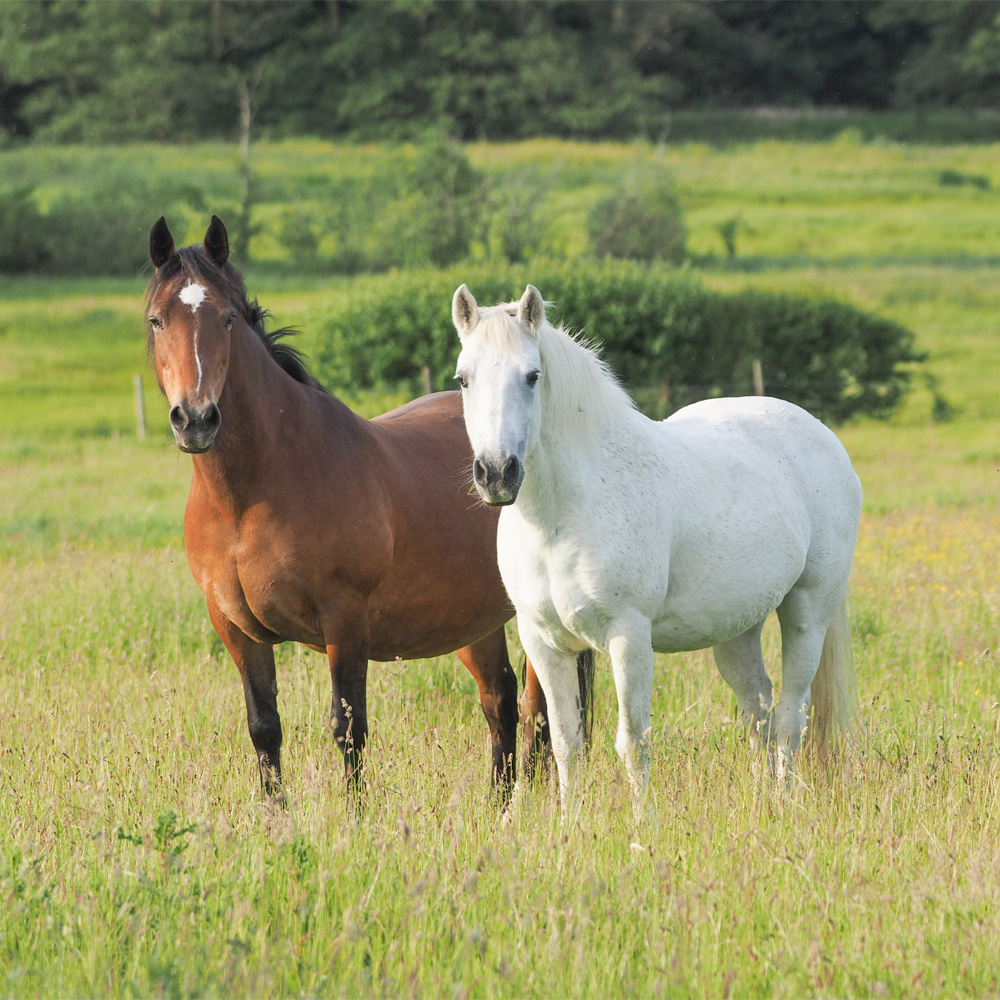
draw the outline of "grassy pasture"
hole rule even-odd
[[[786,800],[752,772],[729,693],[706,651],[660,659],[654,695],[653,821],[636,826],[613,750],[615,703],[607,664],[598,664],[597,725],[580,827],[562,828],[551,786],[543,783],[508,828],[486,796],[487,739],[471,680],[454,658],[373,667],[369,807],[359,818],[346,806],[326,722],[330,686],[321,657],[286,645],[278,652],[290,809],[280,813],[258,799],[237,674],[211,629],[185,563],[180,528],[190,460],[174,451],[142,349],[141,281],[0,280],[0,710],[6,723],[0,745],[0,990],[5,996],[336,994],[340,995],[923,996],[997,994],[1000,747],[1000,601],[994,329],[1000,300],[987,232],[996,215],[989,190],[939,185],[939,167],[990,175],[995,148],[869,146],[843,140],[826,144],[764,143],[722,151],[689,145],[665,152],[687,197],[692,248],[720,256],[717,221],[742,213],[736,265],[706,269],[701,279],[723,290],[750,285],[841,297],[911,325],[955,419],[932,422],[933,393],[922,381],[894,420],[840,428],[867,491],[852,584],[856,653],[864,710],[863,751],[833,770],[807,759],[799,788]],[[551,190],[569,245],[580,222],[577,195],[594,196],[637,152],[631,147],[530,143],[470,151],[494,170],[556,169],[575,183]],[[247,282],[280,323],[300,326],[305,350],[330,298],[351,293],[352,282],[276,275],[261,267]],[[135,441],[131,376],[145,374],[149,437]],[[828,220],[827,240],[801,249],[801,227],[812,212]],[[965,200],[974,224],[964,247],[948,229]],[[286,155],[288,173],[325,171],[323,143],[312,161]],[[395,401],[369,397],[351,401],[368,414]],[[769,663],[778,657],[777,629],[766,630]],[[281,174],[281,147],[258,160]]]

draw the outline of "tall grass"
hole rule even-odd
[[[605,663],[599,674],[597,740],[588,764],[582,821],[572,828],[560,825],[552,786],[543,782],[512,826],[503,827],[486,793],[487,741],[471,682],[454,659],[376,667],[372,676],[373,741],[369,760],[367,809],[357,816],[344,798],[336,753],[326,732],[327,673],[320,657],[283,647],[278,668],[291,806],[281,813],[259,799],[236,672],[212,636],[179,548],[61,549],[44,557],[8,560],[0,595],[9,613],[0,629],[4,655],[0,884],[9,903],[0,915],[0,981],[5,995],[140,995],[336,993],[346,995],[979,995],[995,992],[998,935],[997,688],[993,653],[1000,599],[992,568],[1000,554],[989,514],[939,514],[865,518],[855,575],[856,638],[867,731],[862,753],[831,771],[807,762],[801,786],[786,800],[753,772],[728,693],[705,653],[660,658],[654,704],[652,803],[656,820],[633,827],[626,784],[613,756],[614,699]]]

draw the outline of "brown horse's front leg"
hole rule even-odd
[[[362,787],[362,772],[363,754],[368,734],[367,703],[366,699],[369,644],[367,618],[364,606],[349,608],[341,607],[332,628],[324,626],[332,683],[331,725],[334,738],[344,757],[345,774],[350,792],[359,792]]]
[[[547,709],[545,696],[530,660],[526,660],[523,692],[518,704],[520,717],[522,744],[522,775],[527,782],[533,781],[539,763],[546,765],[551,755],[551,746],[547,720]]]
[[[501,628],[475,643],[456,652],[475,680],[479,689],[481,707],[490,729],[492,748],[492,782],[504,801],[508,800],[516,777],[517,681],[509,661],[504,628]]]
[[[277,689],[273,646],[253,640],[227,619],[213,602],[209,600],[208,607],[213,625],[236,664],[242,679],[246,703],[248,729],[257,754],[262,788],[267,795],[276,796],[281,794],[281,775],[280,752],[282,741],[282,731],[277,705]]]

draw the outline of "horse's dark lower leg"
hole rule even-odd
[[[593,715],[594,710],[593,695],[595,664],[594,650],[586,649],[577,655],[577,670],[579,690],[579,700],[582,730],[585,746],[589,746],[592,737]]]
[[[253,665],[241,671],[247,708],[248,729],[257,754],[262,788],[269,795],[279,794],[281,786],[281,769],[280,750],[282,742],[282,730],[276,702],[277,688],[272,655],[269,664]]]
[[[491,782],[505,800],[508,798],[516,778],[516,740],[518,715],[517,702],[517,680],[508,658],[505,631],[501,628],[475,643],[458,651],[458,656],[477,682],[482,710],[490,730],[492,749]]]
[[[279,795],[281,786],[281,769],[280,750],[282,743],[282,730],[277,705],[277,689],[273,647],[255,642],[230,622],[213,604],[209,602],[209,613],[214,626],[230,653],[239,670],[244,690],[248,728],[257,756],[262,788],[267,795]]]
[[[360,660],[356,657],[336,657],[331,653],[332,702],[331,709],[331,726],[334,739],[343,754],[345,773],[349,790],[353,793],[361,790],[363,756],[368,733],[366,693],[368,664],[367,655]]]
[[[523,779],[529,782],[534,780],[539,763],[547,764],[551,754],[550,736],[547,724],[547,710],[545,696],[530,661],[526,660],[525,665],[523,691],[519,701],[519,710],[522,744],[521,766]]]

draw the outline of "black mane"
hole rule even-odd
[[[158,290],[180,272],[191,280],[218,288],[238,308],[245,321],[261,340],[276,363],[294,380],[325,392],[329,391],[308,370],[303,353],[283,339],[298,333],[292,326],[270,331],[266,331],[266,321],[270,315],[255,299],[248,299],[242,274],[228,262],[221,268],[208,258],[201,246],[191,245],[180,249],[155,272],[146,289],[145,302],[147,307]],[[152,357],[153,345],[153,333],[150,328],[147,339],[147,351]]]

